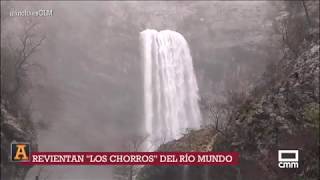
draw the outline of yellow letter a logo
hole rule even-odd
[[[27,160],[30,158],[27,156],[26,149],[26,144],[17,144],[16,147],[16,154],[14,158],[14,160]]]

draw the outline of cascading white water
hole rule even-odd
[[[198,103],[199,98],[198,93],[198,87],[194,72],[192,59],[187,41],[185,39],[180,33],[169,30],[160,31],[152,30],[146,30],[140,33],[142,48],[142,52],[144,60],[144,98],[145,126],[146,130],[149,135],[150,142],[154,149],[155,148],[162,143],[181,137],[182,133],[188,128],[196,129],[200,127],[201,120],[201,116]]]

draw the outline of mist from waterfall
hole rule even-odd
[[[194,129],[199,128],[202,120],[198,103],[199,98],[198,91],[198,87],[193,67],[193,63],[188,44],[184,37],[180,33],[169,30],[159,31],[149,29],[140,33],[142,49],[144,72],[144,102],[145,128],[149,136],[149,145],[154,148],[158,147],[161,143],[167,142],[171,140],[179,138],[188,128]]]

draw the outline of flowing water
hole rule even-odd
[[[161,144],[180,137],[188,128],[195,129],[200,127],[201,120],[201,116],[198,103],[199,98],[198,91],[198,87],[193,67],[193,63],[188,44],[184,37],[180,33],[169,30],[159,31],[153,30],[146,30],[140,33],[142,48],[144,75],[144,102],[145,124],[145,128],[148,134],[149,134],[150,144],[155,148]]]

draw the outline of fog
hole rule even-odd
[[[143,83],[139,43],[139,32],[147,28],[151,28],[160,30],[169,29],[177,31],[184,35],[189,43],[193,58],[201,96],[213,96],[217,99],[223,97],[225,90],[231,88],[237,89],[250,87],[246,82],[252,82],[261,75],[267,61],[267,54],[259,51],[269,47],[273,41],[271,22],[273,12],[268,2],[259,1],[255,2],[227,2],[217,1],[195,2],[188,1],[182,2],[137,2],[133,1],[123,2],[84,2],[1,2],[4,7],[10,7],[3,12],[7,13],[13,8],[18,10],[31,9],[53,9],[53,16],[31,18],[33,22],[39,22],[36,35],[46,37],[37,52],[30,57],[31,61],[41,66],[28,71],[32,87],[29,93],[29,98],[32,109],[32,119],[37,124],[39,151],[121,151],[121,142],[134,133],[144,133],[143,124]],[[111,167],[68,167],[45,167],[43,171],[51,179],[105,179],[112,180]],[[8,16],[2,24],[2,35],[19,33],[22,26],[31,17],[12,17]],[[33,179],[39,169],[35,166],[28,175],[27,179]]]

